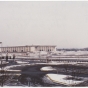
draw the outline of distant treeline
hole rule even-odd
[[[88,48],[79,49],[71,48],[73,49],[68,49],[62,48],[64,49],[58,49],[58,48],[55,50],[60,51],[88,51]]]

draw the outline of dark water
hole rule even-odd
[[[21,67],[17,67],[11,68],[15,70],[15,69],[19,69],[17,70],[21,69],[22,71],[20,75],[15,74],[17,73],[12,73],[10,76],[9,73],[4,74],[6,73],[3,74],[5,75],[0,76],[0,86],[28,86],[37,87],[35,86],[40,87],[44,87],[59,86],[63,86],[65,85],[57,84],[53,82],[45,76],[47,75],[45,74],[50,73],[57,73],[55,71],[51,71],[47,72],[41,71],[40,68],[46,66],[44,65],[39,65],[35,66],[29,66]]]
[[[68,67],[64,66],[61,65],[61,66],[52,65],[53,68],[57,69],[57,71],[52,71],[44,72],[46,71],[41,71],[40,68],[47,66],[51,66],[49,65],[35,65],[33,66],[18,67],[11,68],[15,70],[15,69],[19,69],[17,70],[21,69],[21,71],[20,75],[16,75],[18,74],[16,73],[9,75],[9,73],[3,74],[5,75],[0,76],[0,86],[25,86],[40,87],[47,87],[62,86],[66,86],[64,85],[55,83],[48,78],[47,79],[46,74],[50,73],[61,74],[69,75],[69,74],[78,77],[76,76],[84,77],[88,77],[88,76],[87,74],[83,75],[85,74],[79,74],[75,73],[76,69],[77,71],[79,70],[83,70],[81,71],[86,70],[88,69],[86,67],[85,69],[82,67],[78,67],[74,66],[74,70],[72,66]],[[79,79],[72,77],[74,78],[70,78],[70,79],[77,80],[81,80],[83,79]],[[68,77],[67,79],[69,79]]]

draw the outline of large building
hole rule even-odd
[[[29,52],[42,51],[50,52],[51,51],[55,51],[56,47],[57,46],[51,45],[53,46],[49,45],[30,45],[32,46],[26,45],[28,46],[13,46],[5,47],[1,47],[0,51],[1,49],[1,52],[5,53],[3,52],[13,52],[11,53],[15,52],[19,53],[22,52],[20,53],[25,52]]]

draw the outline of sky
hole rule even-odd
[[[32,1],[11,1],[13,2],[7,1],[0,1],[0,42],[4,43],[3,44],[3,46],[11,46],[30,45],[55,45],[59,48],[83,48],[88,47],[88,1]]]

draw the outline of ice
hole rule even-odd
[[[3,69],[6,70],[10,70],[10,68],[23,66],[29,65],[31,64],[24,64],[20,65],[17,65],[7,66]],[[20,70],[15,70],[18,71]]]
[[[79,81],[80,80],[75,80],[69,79],[71,80],[66,79],[66,77],[72,77],[70,75],[66,75],[56,74],[47,74],[46,76],[48,77],[54,82],[62,84],[71,86],[72,85],[78,84],[84,82],[86,80],[81,80]]]
[[[57,70],[55,69],[50,66],[45,66],[47,67],[43,67],[39,70],[44,71],[48,71]]]

